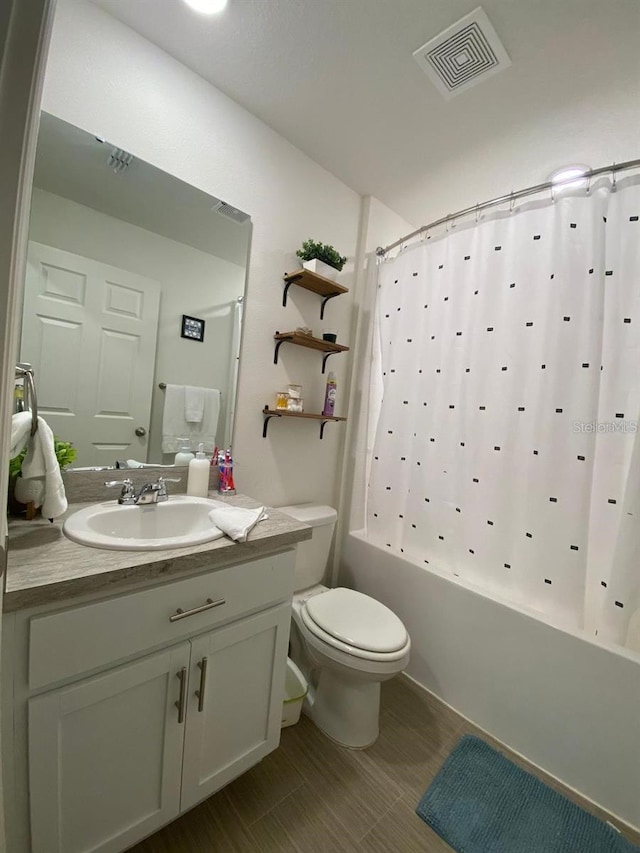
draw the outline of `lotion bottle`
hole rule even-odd
[[[194,459],[189,462],[187,486],[187,495],[208,498],[210,464],[204,452],[204,445],[200,442]]]

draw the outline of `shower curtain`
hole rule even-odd
[[[540,614],[561,625],[624,644],[640,626],[640,450],[637,430],[640,406],[640,177],[629,177],[613,185],[608,180],[460,226],[406,250],[380,266],[378,281],[373,385],[382,382],[367,493],[367,533],[376,542]]]

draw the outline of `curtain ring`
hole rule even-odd
[[[446,234],[450,232],[450,217],[449,214],[446,218],[445,225]]]
[[[479,221],[479,203],[477,203],[475,207],[475,223],[477,224]]]
[[[515,198],[513,190],[510,194],[509,211],[510,214],[513,214],[515,209]]]
[[[612,181],[611,192],[613,193],[617,191],[617,173],[615,169],[612,169]],[[613,166],[615,166],[615,162],[614,161]]]

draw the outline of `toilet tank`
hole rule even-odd
[[[337,516],[336,510],[332,507],[310,503],[279,507],[278,510],[313,528],[312,538],[298,543],[297,548],[295,568],[295,589],[298,591],[322,582],[325,574]]]

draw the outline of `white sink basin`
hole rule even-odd
[[[165,502],[145,506],[119,505],[111,501],[90,506],[71,515],[63,524],[63,532],[71,540],[91,547],[120,550],[153,550],[178,548],[200,544],[217,539],[225,535],[207,517],[217,502],[204,498],[177,495],[171,497]]]

